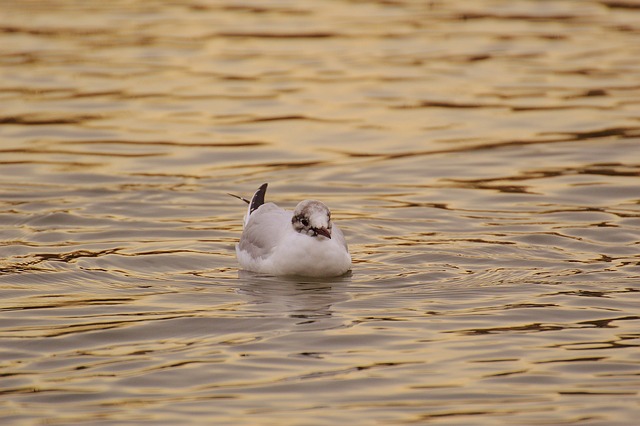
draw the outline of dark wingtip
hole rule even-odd
[[[259,188],[253,196],[251,200],[249,211],[249,215],[250,214],[263,204],[264,204],[264,201],[268,183],[263,183]]]
[[[248,204],[251,202],[245,198],[231,193],[227,193],[227,195],[229,195],[233,197],[241,200]]]

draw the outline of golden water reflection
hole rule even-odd
[[[0,261],[1,418],[8,424],[69,423],[364,424],[634,424],[638,395],[640,190],[639,62],[640,9],[630,1],[440,1],[156,2],[120,0],[108,3],[32,0],[2,3],[0,14]],[[329,281],[274,278],[238,271],[233,247],[239,237],[244,207],[226,193],[250,194],[262,182],[270,182],[269,199],[289,208],[305,197],[324,200],[345,232],[355,261],[351,275]]]

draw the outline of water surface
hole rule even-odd
[[[3,1],[0,10],[0,317],[0,416],[5,424],[408,424],[631,425],[640,413],[640,245],[640,6],[630,1],[375,1],[173,2],[121,0],[107,3],[71,1]],[[288,209],[304,198],[323,199],[346,234],[354,260],[353,273],[337,279],[313,280],[260,276],[238,270],[233,247],[240,235],[244,205],[225,193],[251,194],[262,182],[270,182],[269,199]]]

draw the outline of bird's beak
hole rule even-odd
[[[328,229],[323,227],[321,228],[314,228],[316,234],[322,235],[330,239],[331,239],[331,231]]]

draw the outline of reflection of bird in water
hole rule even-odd
[[[263,203],[267,187],[266,183],[259,188],[250,201],[234,195],[250,204],[244,222],[244,229],[239,243],[236,247],[237,257],[242,268],[256,272],[273,275],[280,275],[316,277],[330,277],[345,274],[351,268],[351,259],[343,233],[338,227],[332,223],[329,209],[320,201],[306,200],[299,203],[293,212],[285,210],[272,203]]]
[[[276,277],[262,275],[240,269],[238,276],[240,283],[238,287],[238,293],[251,296],[252,302],[259,306],[261,314],[272,312],[286,315],[287,317],[304,319],[311,323],[322,318],[327,319],[332,316],[332,305],[349,300],[351,296],[345,290],[351,279],[351,275],[347,274],[338,278],[333,278],[329,281],[315,278],[301,280],[293,277]],[[327,324],[323,321],[323,327],[333,328],[339,324]]]

